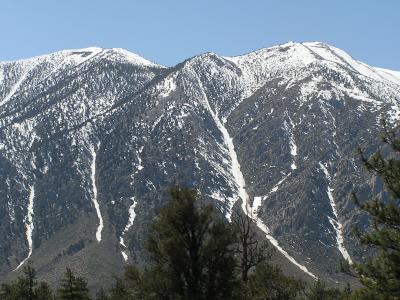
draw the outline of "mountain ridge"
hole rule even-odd
[[[49,56],[54,56],[58,54],[70,54],[74,52],[91,52],[114,51],[124,53],[128,56],[133,54],[134,57],[137,57],[153,64],[159,66],[166,68],[171,68],[174,66],[167,66],[145,59],[143,56],[129,50],[122,48],[108,48],[96,46],[89,46],[89,47],[69,49],[65,49],[56,51],[50,53],[37,55],[31,57],[9,60],[0,60],[0,64],[14,63],[19,62],[23,62],[32,60],[36,59],[45,58]],[[192,56],[186,60],[197,57],[210,54],[211,55],[215,55],[229,59],[232,59],[244,57],[266,51],[276,48],[297,45],[310,46],[308,45],[321,46],[328,48],[333,48],[338,50],[348,56],[353,60],[367,66],[369,65],[364,63],[363,62],[352,57],[346,52],[327,43],[323,42],[313,41],[297,42],[293,41],[289,41],[289,42],[277,45],[264,47],[251,51],[241,54],[229,56],[223,55],[217,53],[212,51],[208,51],[204,53]],[[391,73],[397,80],[400,79],[400,70],[397,70],[380,67],[374,67],[374,69],[379,69],[384,72]],[[179,64],[178,62],[175,66]]]
[[[146,258],[142,246],[149,223],[166,201],[167,186],[181,184],[196,187],[201,191],[205,201],[213,203],[228,219],[233,209],[241,208],[252,215],[260,229],[260,238],[266,238],[279,250],[276,258],[288,272],[304,272],[312,277],[319,276],[335,281],[343,281],[343,277],[331,271],[341,257],[362,259],[368,254],[350,233],[352,224],[367,226],[365,216],[354,211],[354,207],[347,195],[356,186],[362,186],[363,195],[380,193],[378,182],[373,190],[368,188],[368,177],[351,154],[359,144],[368,143],[377,148],[378,119],[385,115],[393,122],[399,119],[400,85],[347,58],[336,59],[324,43],[292,43],[263,49],[233,58],[207,53],[192,57],[171,68],[152,63],[120,50],[104,51],[99,48],[87,48],[66,64],[57,54],[53,59],[45,58],[27,73],[17,63],[0,64],[0,71],[9,73],[0,89],[0,197],[7,200],[0,203],[0,247],[4,252],[0,259],[0,274],[8,274],[28,258],[34,260],[42,277],[53,278],[65,264],[93,277],[94,286],[112,272],[119,273],[125,263],[145,264]],[[78,228],[80,233],[75,236],[70,232]],[[100,264],[109,257],[105,267]],[[99,275],[92,275],[98,268]]]

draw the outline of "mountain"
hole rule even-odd
[[[379,145],[379,119],[385,116],[392,123],[400,118],[400,72],[371,67],[354,59],[342,50],[323,43],[296,43],[292,42],[235,57],[226,57],[211,53],[195,56],[169,69],[122,49],[90,48],[64,51],[20,61],[0,63],[0,278],[8,279],[19,274],[22,266],[32,259],[40,277],[53,283],[67,265],[89,279],[92,287],[109,280],[113,274],[120,274],[125,263],[146,264],[143,248],[149,225],[168,199],[168,187],[179,184],[198,188],[205,201],[213,203],[229,221],[233,210],[242,210],[252,215],[260,230],[260,237],[268,239],[278,250],[274,259],[288,272],[310,280],[317,276],[333,282],[345,280],[335,272],[339,260],[345,258],[354,261],[363,260],[368,253],[351,233],[352,225],[368,226],[368,219],[356,210],[348,195],[356,187],[361,196],[382,194],[382,184],[364,171],[353,150],[365,144],[371,152]]]

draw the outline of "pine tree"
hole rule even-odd
[[[325,283],[321,281],[318,279],[309,289],[306,293],[306,299],[311,300],[318,300],[322,299],[327,300],[342,300],[349,299],[350,293],[351,293],[350,288],[348,285],[343,291],[337,288],[328,288]]]
[[[23,270],[24,273],[23,284],[25,287],[25,295],[24,299],[31,300],[36,299],[35,292],[34,290],[36,285],[37,285],[37,281],[35,279],[36,275],[36,271],[35,270],[31,264],[28,264]]]
[[[53,293],[49,286],[46,282],[40,282],[35,290],[36,299],[41,300],[51,300],[55,297],[53,297]]]
[[[391,197],[388,201],[376,197],[372,199],[362,202],[354,195],[356,202],[360,208],[370,216],[372,220],[370,230],[366,232],[358,232],[362,244],[377,248],[378,254],[365,263],[355,264],[355,268],[364,287],[356,293],[357,298],[366,299],[400,299],[400,157],[400,140],[397,136],[394,130],[388,128],[387,124],[383,120],[382,124],[384,129],[383,141],[386,146],[384,152],[378,151],[368,158],[360,149],[360,155],[365,166],[368,171],[382,180],[385,188],[389,193]],[[392,150],[391,153],[387,153],[388,148]]]
[[[285,276],[278,267],[267,263],[261,263],[257,265],[254,273],[250,274],[246,285],[242,286],[242,290],[236,298],[238,299],[265,300],[284,300],[295,299],[303,293],[305,285],[302,281],[294,278]],[[319,299],[325,299],[324,297]]]
[[[15,292],[14,287],[12,284],[6,283],[2,283],[0,287],[0,299],[5,300],[12,300],[16,299],[15,296]]]
[[[171,188],[171,202],[163,208],[151,227],[150,237],[146,243],[146,248],[154,265],[143,277],[143,285],[149,295],[157,299],[189,299],[193,300],[202,299],[229,299],[233,288],[234,280],[234,268],[235,264],[232,248],[234,241],[234,235],[228,223],[217,216],[212,205],[200,206],[198,193],[190,188]]]
[[[110,300],[110,298],[107,293],[102,287],[96,294],[96,295],[95,299],[98,300]]]
[[[36,272],[31,263],[27,263],[29,264],[23,268],[23,276],[20,276],[15,280],[8,284],[2,284],[0,288],[0,299],[9,300],[48,300],[52,299],[52,292],[47,283],[43,282],[38,283],[36,279]]]
[[[143,299],[143,295],[141,287],[142,287],[142,276],[138,269],[136,267],[132,266],[127,266],[125,267],[124,278],[125,282],[127,291],[129,296],[132,299]]]
[[[110,299],[113,300],[129,300],[131,299],[125,280],[120,278],[116,278],[116,280],[113,286],[110,291]]]
[[[59,299],[64,300],[86,300],[90,299],[89,292],[86,281],[81,277],[76,277],[73,273],[71,269],[67,268],[61,281],[60,287],[57,291]]]

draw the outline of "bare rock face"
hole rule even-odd
[[[125,263],[146,264],[143,244],[150,223],[168,199],[168,186],[183,185],[199,188],[206,201],[211,202],[229,219],[233,209],[243,209],[252,215],[260,230],[260,235],[268,239],[278,250],[277,261],[288,270],[309,278],[319,276],[336,281],[341,279],[334,269],[341,258],[359,262],[367,254],[351,233],[352,225],[367,226],[367,218],[356,211],[348,195],[356,186],[361,195],[379,194],[382,190],[381,182],[375,180],[370,190],[369,180],[354,152],[357,146],[368,145],[368,151],[373,151],[379,143],[379,119],[384,117],[393,122],[398,120],[400,97],[400,73],[372,67],[357,61],[341,50],[322,43],[289,43],[237,57],[224,57],[210,53],[191,58],[172,68],[163,67],[124,50],[93,48],[65,51],[21,61],[0,63],[0,278],[10,278],[18,274],[27,260],[32,260],[41,278],[54,282],[67,265],[89,279],[92,287],[120,273]]]

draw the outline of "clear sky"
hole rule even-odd
[[[291,41],[322,41],[343,49],[357,59],[372,65],[400,71],[400,0],[277,0],[273,1],[257,0],[118,0],[108,1],[98,0],[0,0],[0,61],[19,59],[52,52],[59,50],[95,46],[108,48],[121,47],[141,55],[146,58],[165,65],[171,66],[191,56],[209,51],[224,55],[238,55],[258,49]]]

